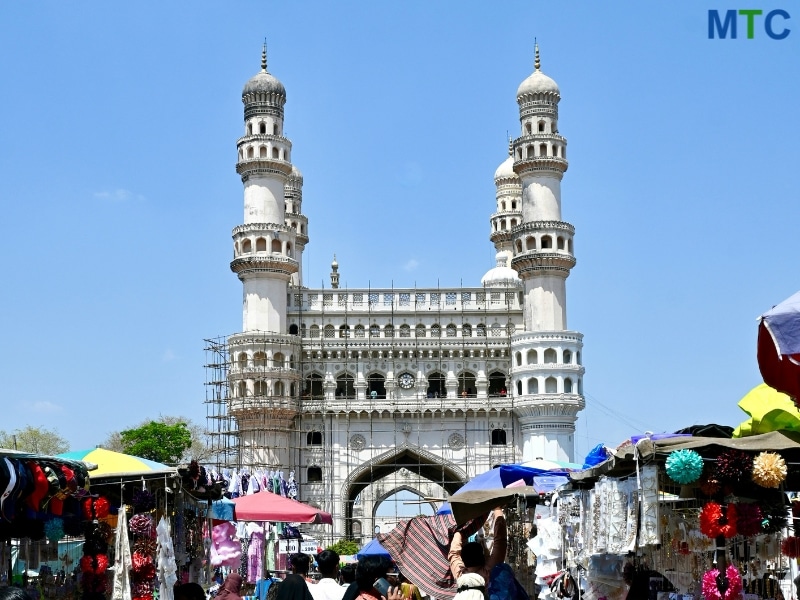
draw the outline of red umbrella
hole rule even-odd
[[[236,520],[255,521],[289,522],[333,524],[331,514],[303,503],[266,491],[262,491],[257,493],[240,497],[233,499]]]
[[[800,400],[800,292],[792,296],[761,316],[758,334],[757,359],[764,382],[771,387],[792,397],[797,405]]]

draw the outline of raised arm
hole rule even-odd
[[[492,551],[486,566],[488,572],[496,565],[505,561],[507,549],[507,529],[505,516],[501,508],[496,508],[494,511],[494,529]]]
[[[461,554],[463,540],[461,532],[456,532],[451,542],[450,549],[448,553],[448,558],[450,565],[450,569],[453,575],[456,580],[462,575],[465,569]]]

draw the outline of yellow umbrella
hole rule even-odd
[[[734,438],[767,433],[774,431],[787,431],[800,432],[800,412],[788,395],[779,392],[765,384],[760,384],[754,388],[739,401],[738,406],[751,417],[743,422],[733,431]]]
[[[58,455],[60,457],[97,465],[97,469],[89,471],[90,479],[109,476],[126,476],[165,473],[174,473],[176,468],[143,458],[113,451],[102,448],[93,448],[93,449],[71,452]]]

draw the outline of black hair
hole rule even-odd
[[[301,553],[297,553],[290,556],[289,561],[293,571],[298,574],[306,575],[308,574],[311,561],[308,555]]]
[[[469,542],[464,544],[461,551],[461,557],[465,567],[470,568],[481,568],[485,566],[485,558],[483,546],[480,542]]]
[[[355,577],[359,590],[364,591],[372,589],[375,581],[380,578],[385,577],[391,565],[390,561],[384,557],[369,555],[360,559],[356,567]]]
[[[25,592],[20,588],[12,586],[6,587],[0,587],[0,600],[29,600],[29,598]]]
[[[206,596],[205,592],[200,584],[192,582],[179,585],[175,588],[174,593],[175,600],[205,600]]]
[[[336,574],[336,569],[338,566],[340,557],[339,557],[338,553],[332,550],[324,550],[317,555],[316,559],[319,572],[325,577],[331,577]]]
[[[343,583],[353,583],[355,580],[355,566],[349,564],[344,566],[340,570],[340,575]]]

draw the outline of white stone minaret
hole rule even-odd
[[[292,275],[291,286],[298,287],[303,287],[302,268],[303,251],[309,241],[308,232],[308,219],[302,212],[302,195],[303,177],[301,172],[293,164],[291,172],[284,187],[285,205],[285,224],[293,229],[295,233],[295,255],[298,265],[298,271]]]
[[[497,253],[502,253],[510,259],[512,255],[512,247],[511,230],[522,221],[522,188],[519,176],[514,172],[513,143],[510,139],[508,157],[497,169],[494,176],[496,191],[496,212],[490,217],[491,227],[490,239],[495,246]]]
[[[582,334],[567,330],[566,279],[575,263],[573,252],[574,226],[561,220],[561,181],[568,164],[566,158],[566,139],[558,134],[558,107],[560,92],[555,82],[541,72],[538,45],[535,50],[535,71],[518,87],[517,98],[520,112],[521,136],[513,141],[513,170],[519,176],[522,188],[522,221],[510,231],[513,248],[512,268],[517,271],[524,284],[524,333],[513,336],[511,346],[513,358],[512,379],[516,394],[515,409],[519,417],[523,442],[523,461],[541,458],[572,461],[574,457],[574,436],[576,415],[585,405],[582,384],[584,369],[581,363]]]
[[[290,280],[299,270],[296,229],[286,223],[286,185],[297,177],[290,161],[291,142],[283,136],[285,90],[280,81],[267,72],[266,45],[262,54],[261,70],[245,84],[242,94],[245,133],[237,142],[238,158],[236,168],[244,186],[244,223],[233,229],[234,258],[230,268],[243,283],[243,331],[228,338],[231,361],[228,379],[232,394],[229,412],[238,420],[240,465],[289,465],[289,436],[297,409],[296,401],[300,375],[294,367],[299,361],[299,338],[286,332],[287,290]]]

